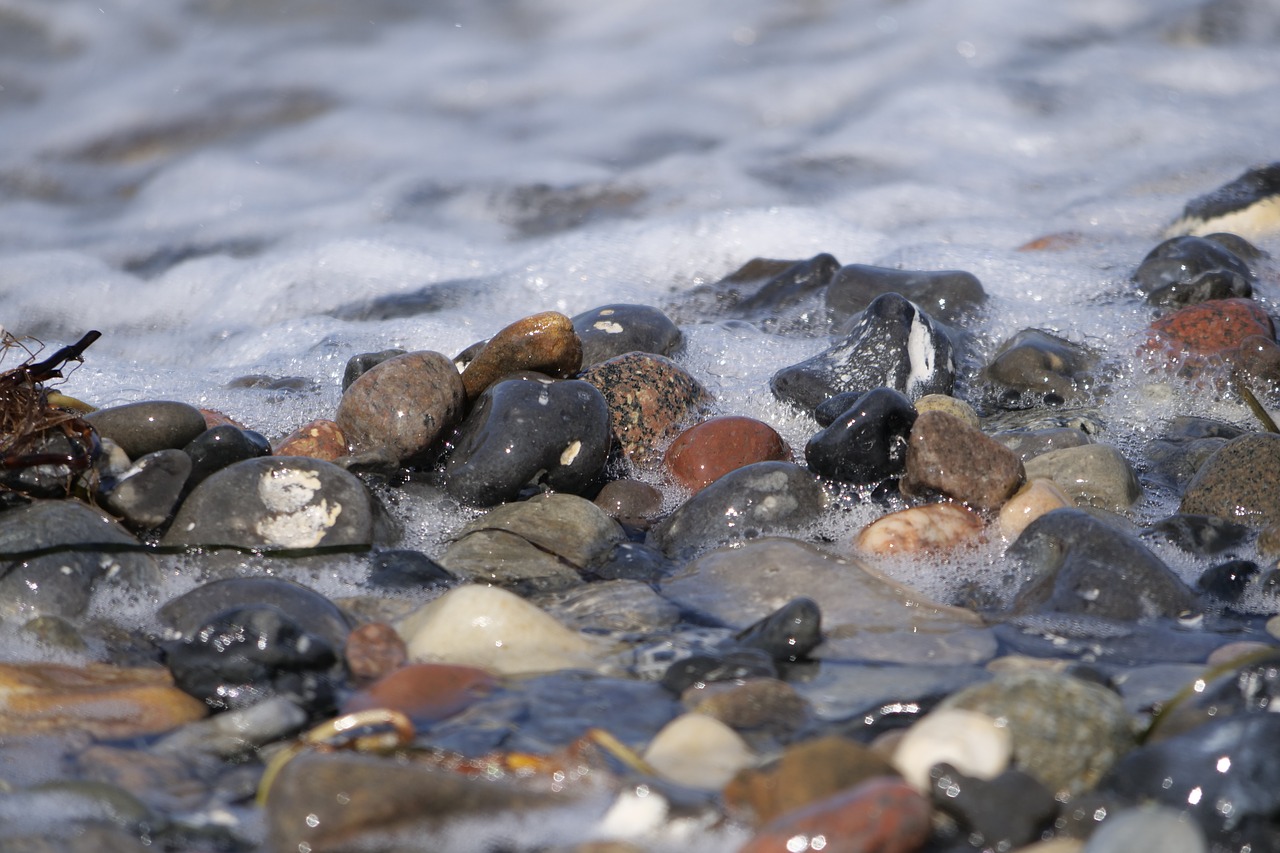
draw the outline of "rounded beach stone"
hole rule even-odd
[[[192,470],[192,458],[182,450],[168,449],[152,452],[141,457],[100,495],[105,508],[124,519],[127,524],[139,529],[149,529],[161,525],[175,509]]]
[[[582,344],[582,364],[584,368],[630,352],[646,352],[669,357],[683,345],[683,334],[673,321],[659,309],[650,306],[629,304],[608,304],[574,316],[571,323]]]
[[[502,329],[489,340],[467,365],[462,374],[462,380],[467,400],[474,400],[487,388],[508,374],[525,370],[535,371],[557,378],[573,376],[582,366],[582,345],[569,317],[557,312],[544,312],[523,318]]]
[[[880,387],[892,388],[914,399],[932,393],[949,394],[956,378],[952,343],[946,334],[926,313],[895,292],[878,297],[868,306],[850,332],[843,340],[809,359],[776,372],[769,383],[775,397],[811,412],[828,398],[847,391],[863,391]]]
[[[662,493],[655,487],[640,480],[628,479],[608,481],[595,498],[594,503],[619,522],[636,527],[647,528],[650,522],[661,510],[663,499]]]
[[[889,477],[901,475],[905,467],[907,440],[917,416],[917,411],[906,396],[890,388],[877,388],[859,396],[855,402],[810,439],[805,448],[806,465],[816,474],[838,481],[859,484],[875,484]]]
[[[1247,263],[1225,246],[1215,240],[1192,236],[1169,238],[1155,247],[1143,260],[1132,277],[1149,304],[1161,306],[1183,306],[1215,299],[1252,297],[1254,275]]]
[[[182,448],[191,459],[192,467],[186,485],[187,492],[191,490],[213,473],[234,463],[253,458],[272,455],[272,449],[268,441],[259,433],[229,424],[221,424],[208,429]]]
[[[1141,488],[1133,468],[1115,446],[1103,444],[1089,444],[1045,452],[1027,461],[1024,465],[1027,479],[1047,479],[1053,481],[1077,506],[1098,508],[1116,512],[1123,512],[1133,505],[1141,495]]]
[[[730,415],[712,418],[687,429],[678,435],[668,448],[664,456],[665,466],[675,481],[692,493],[696,493],[728,472],[756,462],[771,461],[790,461],[790,451],[782,437],[769,425],[750,417]]]
[[[1098,357],[1087,348],[1046,331],[1032,328],[1022,330],[1001,345],[986,371],[987,377],[996,384],[1017,391],[1026,391],[1045,395],[1045,401],[1059,403],[1076,399],[1088,386]]]
[[[452,590],[405,617],[396,626],[406,643],[410,658],[413,662],[438,662],[477,667],[495,674],[518,674],[593,667],[601,651],[588,637],[566,628],[548,614],[516,595],[496,587],[466,585]]]
[[[1147,806],[1120,810],[1109,815],[1089,838],[1081,853],[1209,853],[1209,847],[1201,829],[1179,809],[1165,806]]]
[[[1253,527],[1262,528],[1280,522],[1280,435],[1268,433],[1252,433],[1233,439],[1214,452],[1200,467],[1188,485],[1180,506],[1181,513],[1210,515],[1240,521]]]
[[[758,649],[765,652],[775,662],[794,662],[804,658],[822,642],[820,607],[810,598],[802,596],[790,601],[772,613],[749,626],[734,636],[733,643],[739,646]]]
[[[716,790],[723,787],[740,770],[755,763],[755,756],[741,736],[723,722],[702,714],[686,713],[671,721],[657,733],[642,755],[644,761],[666,779],[684,785],[705,790]]]
[[[957,820],[962,835],[967,833],[970,843],[981,843],[985,849],[1026,851],[1025,844],[1039,837],[1053,825],[1059,811],[1059,804],[1052,793],[1031,775],[1016,769],[1007,770],[989,779],[965,774],[948,764],[942,762],[931,770],[929,796],[935,807]]]
[[[944,323],[958,323],[986,302],[986,292],[977,277],[968,272],[959,270],[921,271],[853,264],[841,267],[825,291],[826,305],[835,323],[843,323],[867,307],[876,298],[887,293],[898,294],[919,306]]]
[[[632,462],[643,465],[659,460],[663,448],[685,423],[711,402],[711,396],[694,377],[670,360],[655,354],[632,352],[599,363],[582,372],[579,378],[595,386],[604,396],[609,406],[610,424],[624,454]]]
[[[373,533],[373,514],[370,498],[361,480],[333,463],[302,457],[265,457],[243,461],[222,469],[202,482],[183,504],[163,540],[166,545],[219,545],[253,548],[305,549],[326,546],[371,545]]]
[[[913,853],[921,848],[931,833],[931,807],[923,797],[903,781],[892,778],[876,778],[781,815],[764,825],[738,853],[795,853],[821,850],[827,853]]]
[[[767,730],[791,732],[803,726],[809,719],[809,704],[790,684],[774,678],[760,677],[733,682],[694,685],[682,693],[681,701],[690,711],[710,716],[737,730]]]
[[[1195,356],[1209,356],[1227,353],[1238,348],[1250,336],[1258,335],[1274,339],[1273,323],[1262,306],[1250,299],[1220,299],[1191,305],[1160,318],[1152,323],[1145,349],[1154,352],[1167,351]]]
[[[688,555],[728,542],[754,538],[776,531],[806,524],[816,519],[825,506],[825,495],[813,475],[803,468],[788,462],[760,462],[731,471],[689,499],[650,532],[650,540],[670,556]]]
[[[981,421],[973,407],[964,401],[952,396],[943,394],[928,394],[915,401],[914,406],[917,413],[936,410],[955,416],[970,426],[977,429],[981,427]]]
[[[311,421],[298,427],[283,438],[275,445],[274,454],[281,456],[304,456],[332,462],[346,455],[348,448],[346,437],[336,422],[328,419],[320,418]]]
[[[981,543],[985,525],[983,519],[974,511],[960,504],[942,502],[915,507],[887,514],[863,528],[854,540],[859,551],[880,556],[912,554],[933,551],[948,551],[961,545]]]
[[[938,411],[919,414],[911,430],[906,458],[906,471],[901,483],[902,492],[907,495],[943,494],[982,511],[997,510],[1020,486],[1024,478],[1023,464],[1011,450],[955,417]]]
[[[608,406],[599,391],[589,383],[576,380],[554,381],[514,379],[493,384],[481,394],[455,434],[441,473],[444,490],[464,503],[475,506],[491,506],[516,499],[528,490],[546,490],[576,494],[594,494],[601,484],[611,441]]]
[[[466,399],[462,379],[452,361],[439,352],[419,351],[393,357],[380,363],[363,374],[344,392],[334,418],[355,454],[369,454],[387,464],[399,464],[413,461],[426,453],[435,441],[456,424],[461,417]]]
[[[1268,236],[1277,231],[1277,210],[1280,206],[1277,194],[1280,190],[1280,162],[1252,167],[1235,179],[1214,190],[1187,202],[1181,217],[1166,230],[1166,237],[1186,234],[1204,236],[1219,232],[1228,232],[1251,239]],[[1222,17],[1216,15],[1211,17],[1209,25],[1216,30],[1224,24]],[[1222,12],[1222,16],[1232,15],[1228,6]],[[1217,9],[1211,6],[1205,10]]]
[[[1044,429],[1007,431],[995,433],[992,438],[1014,451],[1025,464],[1030,459],[1047,452],[1072,447],[1078,447],[1092,442],[1090,436],[1082,430],[1069,427],[1056,427]]]
[[[1006,539],[1014,540],[1035,520],[1050,511],[1074,506],[1073,502],[1053,480],[1044,478],[1034,478],[1028,475],[1028,480],[1005,504],[1001,509],[998,518],[1001,533]]]
[[[379,622],[371,622],[359,626],[349,633],[344,651],[344,659],[351,677],[359,682],[366,682],[381,678],[404,665],[408,659],[407,648],[403,640],[391,625]]]
[[[999,673],[993,680],[965,688],[943,701],[938,710],[955,709],[976,711],[1003,724],[1011,738],[1014,764],[1057,793],[1078,794],[1093,787],[1107,770],[1136,743],[1128,712],[1119,696],[1101,685],[1053,672],[1033,669]]]
[[[769,822],[780,815],[803,807],[873,778],[894,776],[898,773],[891,764],[876,752],[856,741],[837,735],[827,735],[790,745],[776,762],[767,768],[758,769],[750,768],[740,771],[725,788],[724,796],[731,810],[750,812],[756,825]]]
[[[162,449],[181,449],[206,430],[205,418],[199,409],[185,403],[169,401],[148,401],[101,409],[83,417],[100,435],[115,441],[132,460]]]
[[[349,359],[345,367],[342,382],[341,388],[344,393],[356,379],[373,367],[393,357],[406,354],[406,350],[394,348],[381,351],[356,354]]]
[[[496,678],[484,670],[473,667],[434,663],[416,663],[398,668],[354,693],[341,704],[340,712],[346,714],[378,708],[390,709],[404,713],[419,725],[427,725],[457,714],[491,691],[497,684]]]
[[[1012,738],[1007,728],[988,715],[975,711],[957,708],[935,710],[914,723],[898,743],[892,758],[893,764],[917,791],[927,793],[932,786],[930,771],[937,764],[946,763],[968,776],[991,779],[1003,772],[1008,766],[1012,753]]]

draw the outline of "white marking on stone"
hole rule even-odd
[[[273,471],[263,476],[259,483],[258,493],[268,514],[255,523],[255,530],[268,544],[291,548],[304,548],[317,546],[342,512],[342,505],[336,503],[332,506],[323,498],[317,503],[313,502],[321,487],[321,481],[315,473],[297,469],[287,468]]]
[[[593,324],[593,327],[609,334],[617,334],[624,332],[624,327],[616,322],[608,321],[598,321]]]
[[[560,464],[567,466],[571,464],[577,457],[581,449],[582,445],[581,441],[575,440],[567,446],[560,456]]]
[[[934,370],[936,354],[928,329],[919,311],[913,313],[912,323],[908,337],[907,351],[910,365],[910,370],[906,383],[906,389],[909,397],[914,389],[928,380]]]

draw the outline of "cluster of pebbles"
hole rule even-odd
[[[987,297],[973,274],[845,265],[826,253],[804,261],[755,260],[721,281],[688,290],[667,307],[609,304],[571,318],[553,311],[525,317],[458,355],[390,350],[352,358],[337,411],[274,442],[220,414],[168,400],[97,410],[61,396],[3,469],[1,608],[46,658],[0,664],[0,755],[8,850],[219,851],[740,849],[744,851],[1175,851],[1280,849],[1280,718],[1267,712],[1280,684],[1280,649],[1266,627],[1280,579],[1280,434],[1201,418],[1175,418],[1136,465],[1078,414],[1109,392],[1106,355],[1043,329],[1025,328],[976,365],[971,335]],[[1181,230],[1137,263],[1128,297],[1152,306],[1141,362],[1188,390],[1270,399],[1280,384],[1280,344],[1253,290],[1270,259],[1242,237],[1213,230],[1214,198],[1191,205]],[[829,335],[828,349],[776,372],[765,393],[813,418],[806,446],[792,448],[770,424],[726,410],[680,362],[684,323],[745,320],[779,334]],[[893,579],[894,562],[929,563],[969,551],[993,553],[1008,574],[1003,588],[969,582],[942,601]],[[401,497],[411,491],[472,509],[435,555],[403,547]],[[150,602],[177,570],[199,579],[140,627],[90,604],[104,596]],[[1177,514],[1145,524],[1132,511],[1146,482],[1180,496]],[[820,519],[870,506],[877,516],[849,541],[831,541]],[[354,563],[362,578],[348,597],[332,600],[305,581]],[[1174,549],[1200,568],[1191,579],[1158,556]],[[5,376],[31,380],[29,364]]]

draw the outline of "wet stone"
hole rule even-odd
[[[956,270],[936,271],[904,270],[855,264],[842,267],[826,290],[826,304],[834,322],[840,325],[867,308],[875,298],[888,293],[895,293],[914,303],[944,323],[956,324],[972,314],[986,302],[986,293],[980,281],[971,273]]]
[[[132,460],[162,449],[181,449],[206,430],[205,418],[198,409],[185,403],[166,401],[147,401],[98,410],[84,417],[102,437],[113,439]]]
[[[820,310],[817,300],[839,268],[839,261],[829,254],[823,253],[804,260],[785,260],[754,258],[718,282],[699,286],[684,294],[676,307],[681,320],[698,320],[708,317],[727,317],[750,321],[769,331],[789,331],[796,328],[811,328],[816,324]]]
[[[971,776],[989,781],[1007,770],[1012,753],[1012,740],[1007,728],[988,715],[974,710],[948,708],[934,710],[915,722],[902,736],[892,754],[892,761],[905,780],[922,793],[929,793],[933,785],[930,775],[935,766],[944,763]]]
[[[672,663],[663,674],[660,680],[661,685],[676,696],[683,696],[692,688],[719,683],[734,683],[757,678],[774,678],[779,674],[771,656],[759,649],[749,648],[734,649],[730,648],[718,653],[695,654]]]
[[[918,414],[906,396],[890,388],[878,388],[861,395],[851,406],[832,420],[826,428],[814,435],[806,445],[805,456],[808,467],[817,475],[839,481],[860,484],[875,484],[889,477],[902,475],[906,465],[907,440]]]
[[[642,481],[628,478],[608,481],[594,499],[594,503],[622,524],[641,529],[647,528],[661,509],[663,498],[662,493],[655,487]]]
[[[437,352],[421,351],[393,357],[366,371],[345,390],[337,409],[335,420],[356,454],[365,455],[389,465],[413,462],[427,454],[435,441],[447,433],[461,418],[466,397],[461,377],[451,360]]]
[[[860,531],[855,540],[856,547],[861,553],[882,556],[914,554],[932,551],[948,551],[967,544],[973,545],[981,542],[985,526],[983,519],[974,511],[962,505],[944,502],[912,507],[887,514],[873,521]]]
[[[632,580],[650,583],[656,582],[673,571],[674,565],[661,550],[643,543],[627,541],[618,543],[606,554],[594,561],[590,567],[590,573],[600,580]]]
[[[490,506],[514,500],[526,491],[547,490],[583,495],[593,495],[600,487],[610,444],[609,410],[604,398],[592,384],[576,380],[548,382],[517,379],[495,383],[481,394],[453,438],[441,475],[445,490],[464,503],[477,506]]]
[[[1029,524],[1050,511],[1073,506],[1073,502],[1052,480],[1031,478],[1001,508],[998,518],[1001,533],[1006,539],[1015,540]]]
[[[1273,219],[1274,213],[1268,214],[1268,208],[1273,206],[1280,180],[1280,163],[1272,163],[1251,168],[1230,182],[1187,203],[1180,219],[1171,225],[1166,233],[1173,235],[1185,234],[1202,235],[1223,232],[1250,237],[1274,231]],[[1233,18],[1225,32],[1237,31],[1248,20],[1248,16],[1240,16],[1238,9],[1226,5],[1221,7],[1210,6],[1204,7],[1205,16],[1216,20],[1219,25],[1226,24],[1226,18]]]
[[[941,394],[928,394],[915,401],[915,409],[917,413],[928,411],[939,411],[956,417],[972,427],[981,429],[981,421],[975,409],[967,403],[953,396]]]
[[[791,453],[784,440],[771,426],[753,418],[732,415],[711,418],[685,430],[676,437],[665,453],[664,464],[675,481],[692,493],[696,493],[726,473],[756,462],[775,461],[790,461]]]
[[[359,683],[380,679],[404,665],[408,659],[407,648],[403,640],[393,627],[385,623],[371,622],[358,626],[348,636],[343,656],[350,676]]]
[[[1172,358],[1182,354],[1192,358],[1191,365],[1196,364],[1194,356],[1228,356],[1249,337],[1258,335],[1274,339],[1274,326],[1264,308],[1250,299],[1219,299],[1190,305],[1158,319],[1152,323],[1145,348],[1155,354],[1164,349]]]
[[[335,461],[347,455],[348,449],[346,438],[338,424],[331,420],[322,418],[313,420],[297,428],[281,439],[274,448],[275,455],[286,456],[305,456],[330,461]]]
[[[1134,538],[1077,509],[1061,509],[1047,513],[1028,525],[1006,552],[1006,556],[1021,563],[1027,578],[1018,592],[1012,610],[1018,614],[1051,612],[1129,621],[1159,617],[1178,618],[1200,611],[1197,597],[1168,566]]]
[[[1141,489],[1135,472],[1123,455],[1114,447],[1104,444],[1090,444],[1041,453],[1024,464],[1027,479],[1043,478],[1051,480],[1078,506],[1099,508],[1115,512],[1123,512],[1133,505],[1141,495]]]
[[[1181,416],[1172,419],[1162,436],[1148,443],[1144,453],[1149,477],[1182,493],[1205,461],[1230,440],[1246,433],[1236,426],[1208,419]]]
[[[711,402],[711,396],[694,377],[670,360],[658,355],[634,352],[618,356],[595,365],[582,372],[579,378],[593,385],[603,394],[609,409],[610,424],[624,455],[634,463],[644,465],[656,461],[670,439],[703,408]]]
[[[1079,400],[1092,383],[1097,356],[1087,348],[1041,329],[1024,329],[1002,344],[986,370],[986,377],[998,387],[1015,392],[1014,402],[1023,405],[1018,392],[1037,394],[1045,403],[1056,404]]]
[[[1168,239],[1152,249],[1133,274],[1133,279],[1149,304],[1165,307],[1182,306],[1216,299],[1252,297],[1254,275],[1248,264],[1220,242],[1202,237],[1182,236]]]
[[[157,527],[165,522],[176,507],[192,470],[192,458],[182,450],[170,449],[152,452],[141,457],[113,483],[99,492],[104,507],[135,529],[148,529]]]
[[[804,725],[810,716],[807,702],[786,682],[771,678],[754,678],[735,682],[724,682],[717,685],[695,685],[681,696],[682,703],[693,712],[711,716],[737,730],[763,730],[787,733],[792,732]]]
[[[911,430],[906,458],[906,471],[901,483],[902,492],[907,495],[943,494],[981,510],[997,510],[1020,486],[1024,478],[1023,465],[1012,451],[955,417],[935,411],[919,414]]]
[[[668,556],[689,555],[723,543],[750,539],[805,524],[818,517],[825,505],[825,497],[815,478],[803,468],[787,462],[760,462],[731,471],[688,500],[650,532],[650,542],[661,548]]]
[[[657,733],[642,755],[642,759],[663,778],[682,785],[705,790],[716,790],[722,787],[741,769],[754,763],[755,758],[746,742],[732,729],[713,717],[694,713],[685,713],[671,721]]]
[[[1261,528],[1280,521],[1280,436],[1269,433],[1253,433],[1233,439],[1214,452],[1199,468],[1186,489],[1180,507],[1181,513],[1211,515]]]
[[[1252,648],[1224,662],[1209,664],[1178,684],[1176,692],[1165,698],[1146,738],[1146,743],[1155,743],[1176,737],[1214,720],[1241,714],[1273,711],[1280,698],[1280,649],[1267,644],[1261,648]]]
[[[461,376],[467,400],[475,400],[483,391],[508,374],[524,370],[532,370],[556,378],[571,377],[582,367],[582,344],[569,318],[557,312],[545,312],[523,318],[502,329],[492,337],[467,365]]]
[[[345,365],[341,388],[344,392],[363,374],[373,367],[393,357],[406,354],[406,350],[395,348],[376,352],[362,353],[352,356]]]
[[[330,462],[304,457],[264,457],[236,463],[208,477],[185,500],[163,541],[167,545],[231,546],[270,549],[308,549],[323,546],[369,546],[372,541],[374,525],[372,502],[363,484],[355,476]]]
[[[1092,439],[1083,430],[1066,427],[1051,427],[1046,429],[1008,431],[995,433],[992,438],[1014,451],[1024,464],[1030,459],[1049,451],[1081,446],[1091,443]]]
[[[955,818],[973,846],[999,850],[1018,849],[1040,838],[1042,832],[1051,826],[1058,811],[1058,803],[1052,792],[1031,775],[1018,770],[1008,770],[991,779],[978,778],[962,773],[947,763],[933,768],[929,792],[932,803],[939,810]]]
[[[1222,602],[1230,604],[1238,603],[1256,580],[1260,577],[1260,569],[1257,563],[1250,560],[1238,559],[1227,561],[1210,566],[1197,578],[1195,586],[1198,591],[1211,596]]]
[[[186,484],[187,491],[192,490],[212,474],[237,462],[259,457],[272,455],[271,445],[261,434],[229,424],[223,424],[207,429],[183,448],[191,460],[191,471]]]
[[[668,356],[679,350],[683,344],[683,334],[673,321],[659,309],[644,305],[622,304],[608,304],[574,316],[570,322],[582,345],[582,367],[589,367],[617,356],[636,351]]]
[[[411,718],[417,725],[425,726],[458,713],[495,688],[497,683],[493,676],[483,670],[471,667],[442,664],[418,663],[398,668],[356,692],[343,701],[340,712],[346,714],[378,708],[400,711]]]
[[[784,814],[761,827],[753,839],[742,848],[740,853],[778,853],[797,849],[792,842],[797,837],[807,839],[823,837],[823,850],[830,853],[910,853],[919,849],[929,837],[931,808],[927,801],[903,782],[894,779],[876,778]],[[798,849],[814,849],[810,844]]]
[[[1109,815],[1091,836],[1085,849],[1086,853],[1130,853],[1137,850],[1161,851],[1165,853],[1209,853],[1209,847],[1203,832],[1195,822],[1187,819],[1181,811],[1167,806],[1154,806],[1145,804],[1134,808],[1122,809]]]
[[[95,450],[93,437],[70,436],[59,429],[51,429],[40,434],[24,447],[24,453],[33,456],[47,456],[57,460],[75,460],[70,463],[60,461],[54,464],[5,466],[0,469],[0,488],[10,500],[22,495],[32,498],[63,499],[74,493],[79,475],[92,463],[94,470],[101,470],[104,463],[103,454]],[[102,448],[116,446],[108,439],[99,439]]]
[[[457,584],[459,578],[422,552],[404,549],[394,549],[379,552],[371,556],[369,562],[369,572],[366,582],[370,587],[389,590],[417,591],[441,589]]]
[[[649,584],[636,580],[601,580],[563,592],[540,597],[539,602],[557,619],[568,626],[597,632],[636,633],[657,633],[671,629],[678,623],[681,614],[678,607],[655,592]]]
[[[952,342],[927,314],[896,293],[877,297],[867,308],[844,339],[810,359],[779,370],[770,381],[772,392],[781,400],[811,412],[827,398],[846,391],[864,391],[879,387],[893,388],[913,398],[933,393],[949,394],[956,378]]]
[[[743,630],[734,636],[733,642],[742,646],[760,649],[777,662],[792,662],[806,658],[822,641],[821,622],[821,612],[816,602],[809,598],[799,597]]]

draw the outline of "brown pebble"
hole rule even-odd
[[[903,781],[892,778],[875,778],[799,809],[781,815],[761,828],[758,834],[741,849],[738,853],[793,853],[822,850],[826,853],[914,853],[925,843],[931,832],[931,808],[928,802]]]
[[[492,337],[467,365],[461,374],[467,398],[473,401],[488,387],[509,374],[524,370],[532,370],[557,378],[570,377],[581,368],[582,346],[569,318],[557,312],[545,312],[524,318],[504,328]]]
[[[497,684],[496,678],[484,670],[473,667],[436,663],[415,663],[398,668],[353,694],[342,704],[341,711],[346,714],[378,708],[400,711],[421,724],[442,720],[460,712],[490,692]]]
[[[1199,468],[1184,492],[1179,512],[1189,514],[1212,515],[1261,528],[1280,523],[1280,436],[1272,433],[1250,433],[1229,441],[1212,454]]]
[[[663,497],[658,489],[642,481],[631,479],[621,479],[608,482],[600,491],[594,501],[595,505],[617,520],[633,527],[647,528],[653,519],[661,509]]]
[[[404,641],[392,626],[384,623],[369,623],[357,627],[348,636],[345,652],[345,658],[352,677],[359,680],[376,680],[404,665],[409,657]]]
[[[690,492],[696,493],[725,474],[755,462],[770,461],[792,461],[790,449],[780,435],[769,425],[751,417],[729,415],[711,418],[681,432],[669,446],[664,457],[665,466],[675,481]]]
[[[738,682],[713,682],[692,686],[683,693],[682,701],[691,711],[713,717],[735,729],[744,730],[764,728],[783,730],[794,730],[806,722],[808,717],[808,703],[791,685],[777,679],[767,678],[756,678]]]
[[[368,454],[386,463],[399,464],[424,454],[437,439],[461,419],[465,402],[463,383],[452,360],[437,352],[419,351],[394,357],[380,363],[359,376],[344,393],[338,407],[335,420],[355,454]]]
[[[602,362],[583,372],[580,377],[600,390],[609,406],[611,426],[625,456],[636,464],[647,465],[661,459],[661,450],[698,411],[711,402],[711,396],[694,377],[667,358],[653,354],[632,352]]]
[[[326,419],[317,419],[299,427],[279,441],[274,450],[274,454],[280,456],[303,456],[332,462],[346,455],[348,450],[345,436],[336,422]]]
[[[902,493],[911,497],[935,493],[945,495],[981,511],[997,510],[1017,489],[1024,480],[1023,464],[1013,451],[952,415],[934,410],[923,412],[917,417],[909,438],[905,474],[901,482]]]

